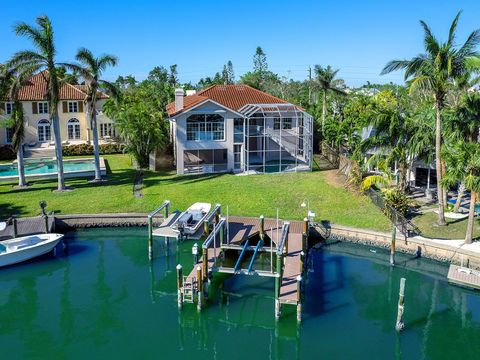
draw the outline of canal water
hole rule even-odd
[[[208,308],[198,314],[194,306],[186,304],[180,312],[177,307],[175,265],[180,262],[188,272],[192,265],[191,242],[165,247],[163,242],[155,242],[155,260],[148,262],[146,230],[138,228],[81,230],[67,234],[65,254],[48,255],[34,261],[0,270],[0,359],[323,359],[480,359],[480,294],[450,285],[445,281],[447,267],[440,263],[398,255],[396,268],[389,267],[387,251],[367,247],[338,244],[312,251],[309,259],[303,322],[298,327],[294,308],[285,307],[280,322],[274,320],[273,279],[242,276],[214,280],[215,290]],[[394,331],[400,277],[406,277],[405,330],[399,335]]]

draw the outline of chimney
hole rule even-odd
[[[182,110],[184,106],[184,93],[183,89],[180,88],[175,90],[175,111],[177,111],[177,112]]]

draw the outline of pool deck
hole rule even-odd
[[[87,170],[64,171],[64,178],[89,177],[93,177],[95,174],[95,168]],[[56,179],[58,175],[56,171],[51,173],[29,174],[25,175],[27,180],[29,179],[34,180],[39,179]],[[18,175],[10,175],[6,176],[0,176],[0,182],[9,182],[18,180]],[[106,176],[106,167],[104,158],[100,156],[100,171],[102,176]],[[93,161],[93,157],[87,158],[70,159],[64,160],[64,164],[70,162],[84,161],[86,160]],[[4,165],[16,165],[16,163],[11,163],[9,164],[1,164]]]

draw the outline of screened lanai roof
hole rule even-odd
[[[275,104],[248,104],[239,109],[239,112],[247,118],[248,118],[258,113],[265,115],[283,117],[282,114],[288,114],[288,118],[292,116],[292,113],[296,115],[307,114],[307,113],[298,107],[292,104],[286,103],[279,103]]]

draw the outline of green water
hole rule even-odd
[[[65,255],[48,255],[29,263],[0,270],[0,359],[323,359],[480,359],[480,297],[478,293],[448,285],[445,279],[447,269],[444,265],[425,260],[414,260],[405,256],[397,256],[398,266],[392,270],[387,263],[388,256],[386,251],[340,244],[310,254],[304,322],[297,327],[294,311],[286,308],[279,323],[274,321],[273,279],[241,276],[227,279],[208,308],[199,315],[193,306],[187,304],[182,311],[177,310],[175,283],[175,265],[180,261],[186,269],[191,267],[191,241],[177,246],[172,242],[167,254],[162,242],[155,243],[155,260],[151,267],[147,257],[146,229],[86,229],[67,235]],[[407,277],[405,319],[406,329],[399,337],[394,330],[400,277]]]

